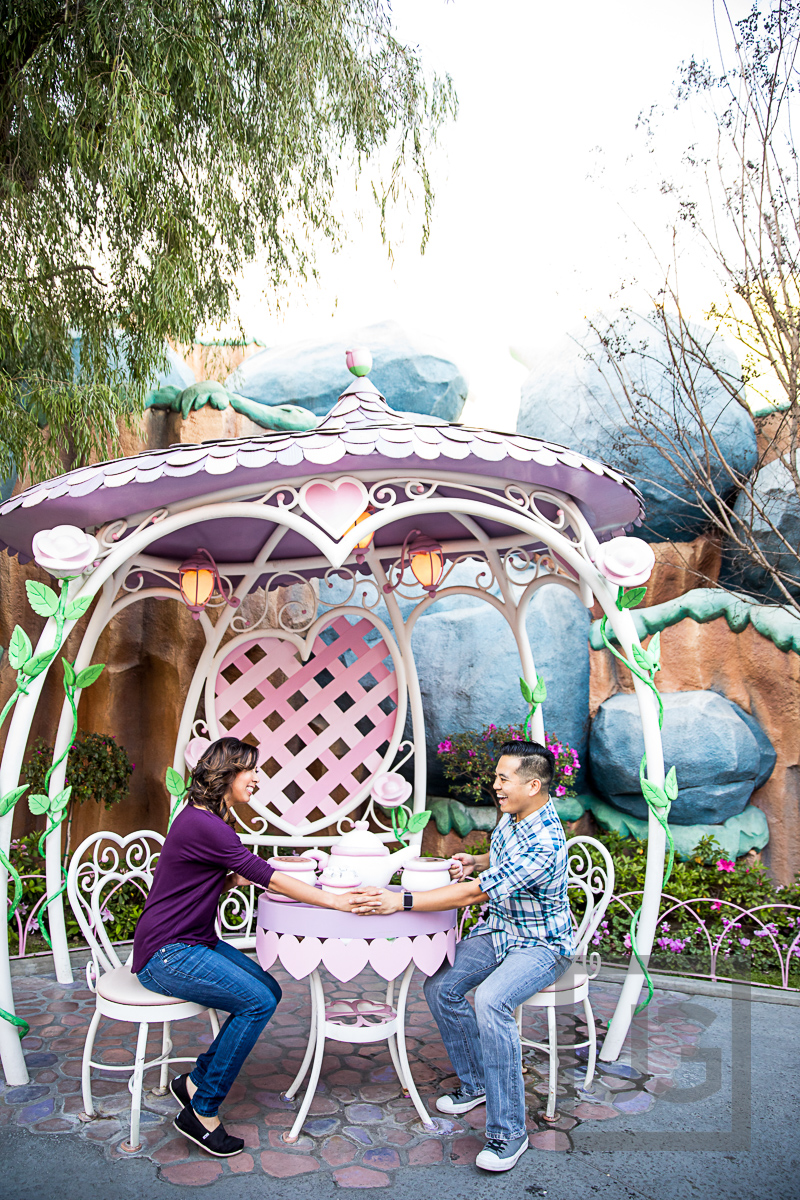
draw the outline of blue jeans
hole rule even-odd
[[[486,1136],[507,1141],[522,1137],[526,1129],[525,1097],[520,1042],[514,1014],[518,1005],[559,978],[573,961],[543,943],[512,948],[499,964],[489,933],[465,938],[458,944],[453,965],[446,963],[424,983],[424,992],[461,1085],[470,1094],[486,1093]],[[466,995],[475,987],[475,1009],[467,1002]]]
[[[150,990],[225,1011],[230,1014],[207,1051],[199,1056],[190,1077],[197,1089],[192,1099],[192,1107],[196,1113],[208,1117],[214,1116],[237,1076],[247,1056],[274,1012],[282,994],[278,983],[240,950],[220,940],[213,949],[200,945],[173,943],[156,952],[138,974],[139,981]]]

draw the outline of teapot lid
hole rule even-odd
[[[332,855],[381,856],[387,856],[390,852],[377,835],[369,830],[368,822],[363,820],[354,822],[353,829],[342,835],[338,842],[332,846],[331,851]]]

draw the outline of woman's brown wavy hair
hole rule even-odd
[[[200,758],[193,773],[192,780],[187,796],[187,804],[205,807],[225,820],[227,811],[224,798],[235,778],[240,772],[254,769],[258,762],[258,752],[255,747],[232,737],[224,737],[213,743]]]

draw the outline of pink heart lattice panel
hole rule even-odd
[[[369,620],[339,616],[320,632],[305,663],[293,643],[277,638],[257,638],[241,644],[223,658],[215,682],[215,710],[218,723],[231,735],[258,744],[259,764],[270,779],[268,796],[262,791],[258,798],[295,826],[322,816],[334,818],[339,810],[381,766],[396,725],[398,684],[389,649]]]

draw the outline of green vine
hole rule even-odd
[[[411,815],[404,805],[398,808],[392,808],[390,812],[392,825],[396,840],[402,845],[406,844],[409,836],[424,829],[432,815],[429,809]]]
[[[538,707],[546,700],[547,694],[546,684],[542,676],[537,674],[536,683],[532,689],[524,678],[519,677],[520,688],[523,698],[529,706],[529,711],[522,728],[527,740],[531,741],[531,727],[532,721]]]
[[[673,765],[667,773],[663,789],[646,778],[646,753],[640,763],[640,787],[648,807],[664,830],[668,845],[668,856],[661,888],[667,884],[673,870],[675,850],[673,837],[667,821],[672,802],[678,797],[677,771]],[[613,646],[606,633],[607,617],[604,613],[600,623],[600,633],[604,646],[643,683],[651,689],[657,700],[659,729],[663,728],[664,705],[655,683],[655,675],[660,669],[660,631],[653,636],[646,650],[636,645],[632,646],[633,663]],[[634,1016],[648,1006],[653,996],[653,986],[648,969],[638,951],[636,935],[641,909],[641,904],[631,918],[630,929],[631,948],[644,975],[648,991],[647,999],[637,1005]],[[639,587],[628,590],[620,586],[616,602],[619,611],[635,607],[642,601],[647,591],[646,587]]]
[[[166,786],[168,793],[175,799],[169,815],[168,826],[169,830],[181,804],[184,800],[191,785],[192,779],[191,773],[185,783],[179,772],[170,766],[166,772]]]
[[[86,613],[94,597],[88,596],[73,600],[68,599],[69,585],[73,577],[61,579],[59,594],[47,585],[36,581],[26,581],[27,599],[34,613],[45,618],[54,618],[55,634],[51,650],[34,655],[31,640],[20,626],[15,627],[10,640],[8,655],[10,665],[17,671],[16,688],[0,714],[1,727],[21,695],[27,695],[30,684],[50,666],[58,654],[64,639],[64,628],[67,622],[77,620]],[[68,757],[77,734],[77,715],[76,692],[94,682],[103,670],[104,664],[93,665],[76,674],[73,664],[62,658],[64,669],[64,687],[73,717],[72,735],[66,749],[52,764],[45,777],[45,793],[54,770]],[[40,855],[45,856],[44,842],[48,835],[57,829],[66,815],[71,789],[67,787],[53,797],[43,794],[29,795],[29,809],[35,815],[46,815],[47,825],[37,844]],[[11,922],[22,895],[21,879],[15,867],[0,848],[0,861],[13,881],[14,895],[7,913],[7,921]],[[27,789],[26,784],[13,789],[0,799],[0,817],[7,815]],[[66,875],[62,866],[63,881],[59,890],[48,898],[38,914],[39,929],[51,950],[52,943],[43,923],[44,914],[49,905],[65,891]],[[0,1008],[0,1017],[19,1029],[20,1037],[24,1037],[29,1029],[28,1023]]]

